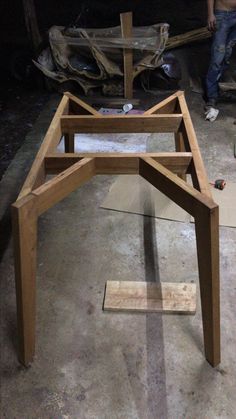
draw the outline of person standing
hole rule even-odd
[[[229,64],[229,61],[232,54],[232,49],[236,42],[236,0],[207,0],[208,10],[208,28],[213,34],[213,39],[212,43],[210,64],[206,78],[206,91],[207,101],[206,106],[215,108],[216,107],[219,95],[219,82],[225,70]]]

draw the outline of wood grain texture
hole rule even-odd
[[[173,96],[152,108],[145,115],[109,116],[103,117],[88,105],[68,93],[64,95],[55,114],[18,199],[12,207],[17,305],[18,326],[20,347],[19,358],[24,365],[28,365],[33,359],[35,347],[35,319],[36,303],[35,299],[37,217],[42,213],[63,199],[81,185],[97,174],[138,173],[149,182],[177,204],[195,217],[201,296],[205,348],[206,358],[213,367],[220,363],[220,307],[219,284],[219,220],[218,207],[212,199],[208,182],[193,126],[183,92],[176,92]],[[83,153],[79,154],[73,153],[73,135],[73,133],[110,133],[171,132],[175,133],[177,153],[140,153],[123,155],[119,153]],[[120,284],[114,294],[114,284],[108,284],[107,291],[112,291],[112,304],[120,307],[124,302],[124,310],[178,312],[186,312],[186,307],[193,313],[193,299],[190,303],[186,295],[194,288],[192,284],[180,285],[181,289],[176,290],[177,284],[161,284],[161,293],[156,284],[133,285],[129,282]],[[66,153],[58,154],[55,149],[63,134],[66,134]],[[194,187],[188,184],[175,174],[191,173]],[[53,170],[62,172],[45,183],[46,172],[54,174]],[[84,115],[68,115],[71,106],[72,112],[80,112]]]
[[[104,310],[115,311],[149,312],[154,312],[184,314],[195,314],[196,310],[196,284],[178,283],[167,283],[163,282],[159,284],[151,282],[121,281],[107,281],[104,303]]]
[[[37,197],[35,205],[37,209],[37,213],[40,215],[55,204],[63,199],[75,190],[93,177],[95,173],[94,159],[85,159],[77,162],[73,165],[38,188],[32,192],[33,196]]]
[[[60,116],[68,111],[69,101],[68,97],[64,96],[63,97],[52,120],[47,132],[45,136],[42,144],[34,160],[33,164],[20,192],[19,199],[31,192],[33,189],[43,183],[45,179],[44,160],[45,155],[49,151],[53,151],[56,146],[59,142],[62,135],[60,121]]]
[[[208,29],[206,26],[201,28],[200,28],[189,31],[185,33],[170,37],[167,42],[166,46],[166,50],[169,50],[186,44],[190,44],[194,42],[201,41],[209,38],[213,35],[212,34]]]
[[[162,114],[160,115],[145,115],[147,116],[139,115],[127,115],[123,116],[111,115],[99,118],[95,118],[91,116],[79,116],[75,115],[63,116],[61,118],[61,128],[63,133],[149,133],[153,132],[157,133],[174,132],[178,132],[182,119],[182,115],[178,114],[168,115]]]
[[[190,173],[190,167],[192,159],[192,153],[66,153],[58,153],[45,156],[45,167],[46,173],[51,174],[58,173],[64,170],[83,158],[95,158],[96,174],[135,174],[139,173],[139,158],[152,158],[167,168],[175,173]]]
[[[221,354],[220,341],[220,294],[219,243],[219,208],[217,207],[212,210],[199,211],[195,221],[199,273],[201,300],[203,327],[206,359],[214,367],[220,363]]]
[[[154,186],[187,212],[193,216],[197,216],[198,212],[201,208],[206,208],[213,209],[217,206],[211,198],[206,195],[202,194],[197,190],[178,177],[163,166],[151,159],[144,158],[146,159],[140,159],[140,175],[142,176]]]
[[[133,95],[133,53],[132,49],[125,48],[123,51],[124,69],[124,95],[126,99],[132,99]],[[126,12],[128,13],[124,13],[120,14],[121,29],[122,37],[127,38],[132,38],[132,12]]]
[[[189,148],[185,147],[187,151],[191,151],[193,155],[193,163],[192,178],[194,187],[203,193],[210,197],[212,197],[210,189],[209,183],[204,165],[198,144],[196,134],[192,122],[186,101],[183,93],[178,96],[180,109],[183,116],[183,122],[181,128],[183,137],[183,141],[188,143]]]
[[[35,200],[31,195],[23,198],[12,205],[12,219],[13,235],[14,249],[15,277],[17,308],[18,337],[19,347],[19,361],[26,366],[30,364],[33,360],[35,349],[35,334],[36,312],[36,260],[37,238],[37,218]]]

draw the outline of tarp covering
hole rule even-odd
[[[35,64],[46,76],[55,80],[60,83],[70,80],[76,81],[83,89],[86,95],[92,89],[101,87],[104,94],[110,94],[119,95],[123,94],[123,48],[132,48],[133,52],[133,78],[146,69],[154,69],[160,66],[161,62],[161,57],[168,39],[169,24],[158,24],[147,27],[134,27],[132,30],[132,38],[122,38],[120,27],[101,29],[91,29],[69,28],[54,26],[49,30],[49,47],[40,54]]]

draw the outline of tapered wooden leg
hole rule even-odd
[[[15,270],[17,309],[18,336],[19,346],[19,360],[23,365],[28,366],[33,360],[35,349],[35,328],[36,306],[36,285],[35,281],[36,273],[36,254],[37,232],[37,218],[35,210],[35,199],[30,196],[28,196],[16,202],[12,207],[12,219],[14,246]]]
[[[186,151],[185,148],[183,137],[182,133],[180,131],[176,133],[175,134],[175,146],[176,152],[184,152]],[[187,180],[186,174],[179,174],[178,176],[184,180],[186,181],[186,178]]]
[[[216,207],[212,210],[207,209],[200,212],[195,221],[198,259],[200,286],[202,313],[203,326],[205,350],[206,360],[214,367],[220,363],[220,298],[219,275],[219,208]]]
[[[74,134],[65,134],[64,136],[65,148],[65,152],[68,153],[73,153],[74,151]]]

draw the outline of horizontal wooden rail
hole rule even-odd
[[[191,169],[192,153],[179,153],[173,152],[175,153],[58,153],[48,154],[45,159],[45,168],[47,174],[56,174],[66,169],[76,162],[84,158],[95,158],[96,174],[137,174],[139,170],[139,157],[147,158],[146,157],[152,158],[176,174],[189,173]]]
[[[79,116],[75,115],[61,116],[61,128],[63,133],[112,133],[161,133],[178,132],[182,119],[182,114],[158,114],[156,115],[136,115],[108,116],[101,118],[90,116]]]

